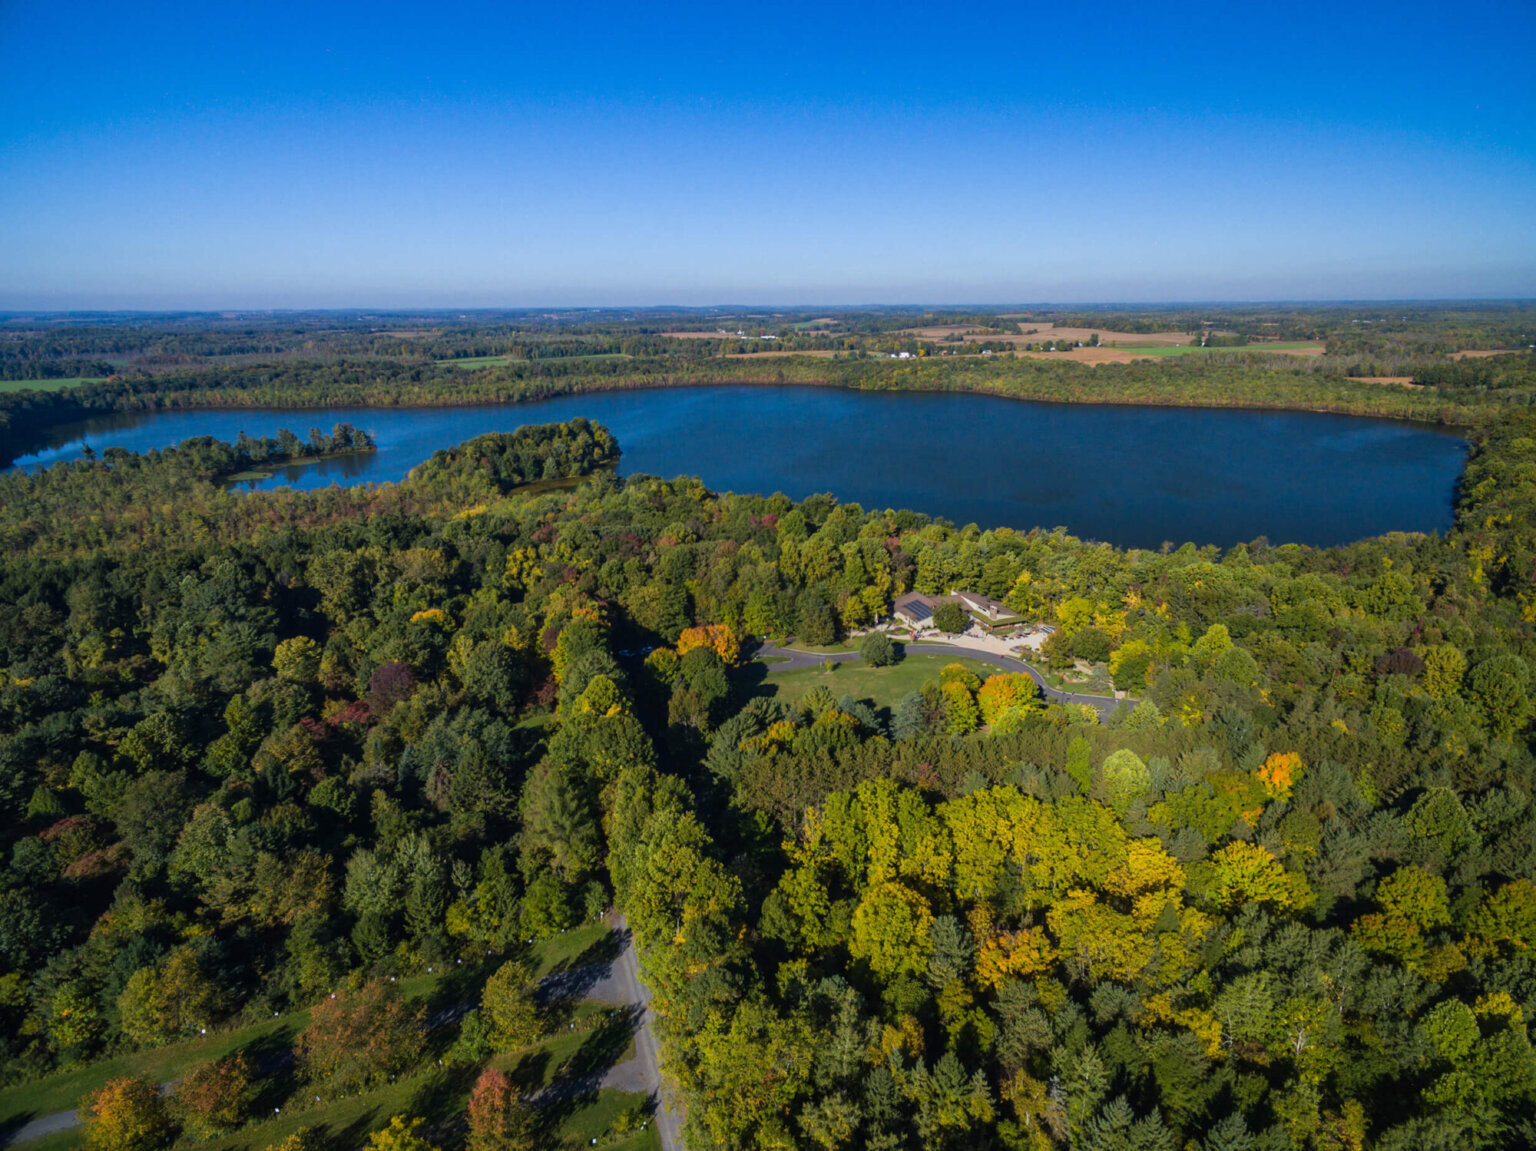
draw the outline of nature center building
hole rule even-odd
[[[982,616],[994,623],[1012,614],[1005,604],[984,595],[968,591],[952,591],[946,596],[931,596],[918,592],[908,592],[897,598],[893,604],[895,617],[914,629],[933,627],[933,611],[940,602],[957,602],[970,613]]]

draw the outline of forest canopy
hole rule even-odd
[[[498,964],[612,906],[625,913],[640,948],[695,1147],[1277,1148],[1508,1146],[1536,1142],[1536,1060],[1526,1030],[1536,1003],[1536,768],[1531,743],[1536,694],[1536,421],[1514,414],[1476,433],[1450,536],[1391,535],[1329,550],[1281,544],[1129,552],[1050,531],[984,531],[835,501],[715,494],[695,480],[613,475],[614,438],[586,420],[479,438],[425,462],[405,484],[358,491],[230,493],[212,478],[254,448],[200,442],[145,456],[118,453],[0,480],[0,858],[0,1059],[11,1082],[334,999],[295,1046],[311,1094],[367,1091],[422,1062],[424,1024],[386,978],[489,953]],[[1108,718],[1042,700],[1031,684],[951,666],[894,704],[816,688],[792,701],[762,690],[755,639],[838,641],[888,618],[895,595],[969,586],[1102,657],[1132,699]],[[472,1062],[529,1025],[526,969],[512,967],[456,1027],[455,1049]],[[218,1120],[221,1084],[268,1073],[250,1062],[201,1073],[185,1130]],[[506,1126],[517,1102],[493,1075],[466,1105]],[[337,1060],[352,1035],[367,1035],[368,1061]],[[123,1086],[101,1105],[155,1107]]]

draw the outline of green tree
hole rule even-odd
[[[1108,756],[1103,763],[1101,771],[1110,805],[1123,815],[1134,801],[1147,793],[1151,786],[1151,778],[1146,764],[1133,752],[1128,749],[1119,749]]]
[[[865,663],[869,666],[878,668],[892,665],[897,661],[898,655],[896,647],[888,635],[882,632],[870,632],[860,640],[860,654]]]
[[[175,949],[159,966],[140,968],[130,977],[118,1001],[122,1029],[129,1038],[140,1045],[155,1045],[198,1033],[210,1026],[221,1016],[224,996],[220,988],[204,971],[194,947],[185,946]]]
[[[941,632],[952,634],[964,632],[971,624],[971,616],[959,602],[946,600],[937,604],[933,613],[934,626]]]
[[[394,1115],[386,1127],[372,1133],[366,1146],[366,1151],[439,1151],[436,1147],[420,1136],[419,1131],[425,1121],[419,1117],[407,1119],[404,1115]]]
[[[509,961],[501,966],[487,981],[482,992],[481,1010],[492,1025],[493,1041],[500,1050],[516,1050],[534,1043],[542,1033],[543,1026],[535,996],[532,973],[525,965],[515,961]]]
[[[863,896],[853,914],[850,953],[854,958],[866,961],[877,976],[887,978],[900,974],[920,974],[926,970],[933,947],[932,932],[934,918],[926,899],[902,883],[889,880],[870,888]]]
[[[305,686],[314,686],[319,680],[322,650],[319,644],[309,637],[299,636],[280,642],[275,649],[272,665],[279,679]]]

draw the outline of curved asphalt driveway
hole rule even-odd
[[[1095,709],[1102,723],[1122,701],[1109,697],[1062,692],[1048,685],[1039,671],[1029,664],[1017,658],[948,643],[922,641],[900,645],[906,651],[928,651],[953,653],[958,656],[990,664],[1010,672],[1027,674],[1039,685],[1044,696],[1049,702],[1084,704]],[[772,665],[772,671],[791,671],[862,658],[859,652],[814,653],[765,643],[754,653],[754,657],[764,657],[786,661]],[[1126,700],[1131,707],[1138,701]]]

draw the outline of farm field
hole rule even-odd
[[[966,342],[1005,342],[1018,345],[1059,340],[1085,343],[1097,333],[1101,343],[1115,342],[1147,346],[1186,345],[1191,337],[1185,332],[1130,333],[1098,328],[1058,326],[1051,322],[1020,321],[1022,333],[966,335],[975,325],[938,325],[918,327],[903,330],[900,334],[927,339],[941,339],[959,333]]]
[[[56,391],[86,383],[100,382],[101,377],[74,377],[72,378],[36,379],[26,380],[0,380],[0,393],[28,390],[43,391]]]
[[[848,694],[862,700],[871,700],[876,707],[892,707],[905,695],[938,678],[943,667],[957,662],[984,679],[999,670],[995,666],[976,660],[955,657],[950,654],[909,653],[897,664],[883,668],[874,668],[857,661],[789,671],[777,671],[771,666],[758,692],[793,704],[815,686],[825,686],[836,699]]]
[[[1190,354],[1213,353],[1227,351],[1279,353],[1301,355],[1323,355],[1326,348],[1320,342],[1281,342],[1252,344],[1240,347],[1198,347],[1188,344],[1173,346],[1144,346],[1121,344],[1115,349],[1132,353],[1138,356],[1172,356]]]

